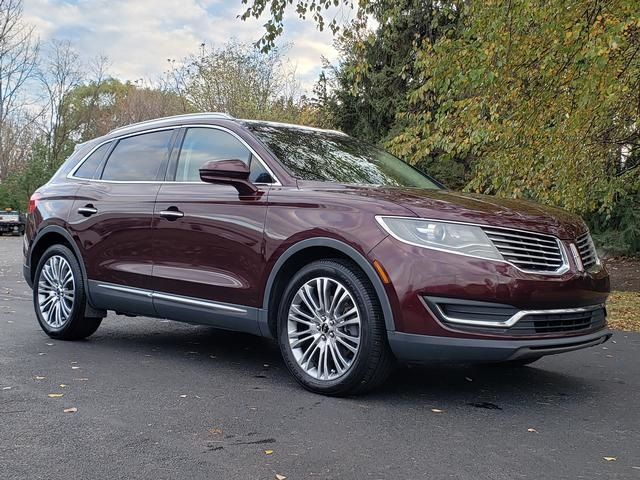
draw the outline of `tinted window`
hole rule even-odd
[[[74,176],[79,178],[92,179],[98,167],[101,163],[105,155],[111,146],[111,141],[99,147],[92,153],[86,159],[79,168],[75,172]]]
[[[251,158],[251,152],[235,137],[226,131],[208,128],[191,128],[186,131],[179,158],[175,177],[176,181],[200,181],[199,170],[206,162],[217,160],[240,159],[249,166]]]
[[[164,130],[130,137],[120,140],[108,159],[101,178],[105,180],[130,181],[149,181],[156,180],[160,170],[165,167],[168,158],[170,142],[173,132],[172,130]]]
[[[251,159],[249,180],[254,183],[272,183],[275,181],[260,161],[253,156],[252,155]]]
[[[262,141],[267,145],[281,162],[297,177],[302,179],[354,184],[366,184],[413,187],[432,189],[440,187],[426,175],[390,154],[367,143],[337,132],[300,127],[292,125],[273,124],[262,122],[245,122],[246,126]]]

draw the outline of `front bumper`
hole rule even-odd
[[[562,274],[553,275],[526,273],[507,263],[485,260],[407,245],[388,236],[369,253],[370,262],[379,261],[391,280],[384,286],[393,312],[393,325],[387,325],[388,329],[399,332],[429,336],[493,340],[523,340],[523,331],[516,335],[507,330],[462,328],[442,321],[430,309],[425,299],[433,298],[454,299],[459,302],[483,303],[525,311],[573,309],[605,304],[610,289],[608,274],[604,268],[582,273],[570,261],[570,269]],[[550,332],[542,337],[575,337],[585,332]],[[542,335],[538,332],[530,332],[534,340]]]
[[[24,231],[24,226],[23,224],[15,223],[0,223],[0,233],[15,233],[19,232]]]
[[[561,338],[518,340],[494,340],[444,337],[410,334],[393,331],[387,333],[390,346],[397,359],[408,363],[422,363],[435,361],[469,363],[478,362],[487,363],[526,359],[568,352],[605,343],[613,334],[605,329],[597,332],[584,335]]]

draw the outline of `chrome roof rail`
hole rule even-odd
[[[141,126],[151,126],[154,124],[175,119],[192,119],[196,120],[201,119],[212,118],[233,119],[233,117],[223,112],[202,112],[200,113],[193,113],[157,118],[139,122],[116,128],[110,131],[109,134],[118,133]]]

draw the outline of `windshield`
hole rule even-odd
[[[350,184],[366,184],[433,189],[442,188],[435,181],[396,157],[374,146],[341,133],[289,125],[247,121],[243,124],[265,144],[266,144],[281,162],[295,177],[306,180],[326,181]]]

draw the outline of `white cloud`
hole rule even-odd
[[[141,78],[157,78],[167,69],[167,59],[180,59],[189,54],[196,52],[201,43],[219,45],[233,38],[243,42],[255,42],[263,33],[263,20],[252,19],[244,22],[235,17],[244,10],[240,0],[232,0],[226,3],[208,0],[97,0],[76,2],[68,0],[25,0],[25,19],[34,25],[42,40],[54,38],[69,39],[86,59],[105,54],[110,60],[110,74],[125,80],[135,80]],[[297,72],[303,87],[309,91],[321,67],[321,55],[334,59],[338,56],[332,46],[331,32],[318,32],[312,22],[292,21],[290,31],[286,29],[281,41],[292,45],[287,54]]]

